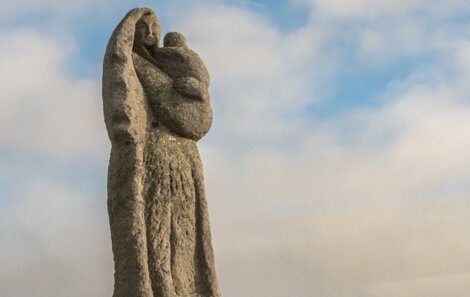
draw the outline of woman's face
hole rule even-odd
[[[140,43],[146,46],[150,46],[157,45],[160,37],[159,34],[159,26],[157,22],[154,17],[150,16],[144,16],[137,22],[136,26],[135,37],[135,42]]]

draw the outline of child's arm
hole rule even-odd
[[[178,92],[184,96],[196,99],[203,101],[209,101],[209,94],[207,86],[203,83],[196,79],[191,77],[183,77],[185,78],[176,79],[173,84],[175,88]]]

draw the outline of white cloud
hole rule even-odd
[[[450,276],[470,272],[469,236],[467,231],[470,226],[470,210],[467,205],[468,181],[470,177],[470,141],[467,135],[470,130],[470,106],[463,105],[451,89],[430,87],[409,89],[393,103],[382,108],[326,123],[310,132],[306,131],[298,151],[279,151],[274,148],[240,154],[236,158],[230,155],[216,158],[217,166],[208,162],[206,169],[216,242],[216,252],[222,255],[222,273],[231,276],[242,273],[253,261],[263,278],[250,277],[237,279],[221,279],[230,287],[238,288],[237,293],[249,296],[254,287],[273,296],[282,296],[277,289],[298,285],[298,274],[289,275],[289,271],[303,271],[303,276],[311,282],[294,289],[298,296],[308,296],[316,287],[320,288],[320,296],[336,296],[349,289],[349,296],[388,296],[392,292],[406,293],[408,288],[413,288],[413,296],[424,296],[434,288],[441,291],[455,283],[461,284],[453,289],[460,294],[465,294],[463,282]],[[355,127],[351,142],[344,142],[344,131],[351,131],[351,126]],[[424,280],[433,278],[441,274],[438,286]],[[269,280],[283,279],[282,285],[274,286]],[[216,149],[212,147],[205,155],[208,159]],[[239,255],[237,261],[227,261],[235,255]]]
[[[389,62],[398,56],[415,56],[422,52],[430,49],[430,44],[426,42],[429,37],[427,34],[427,29],[419,20],[397,20],[399,19],[370,26],[362,32],[360,38],[360,49],[362,56],[366,59],[376,58],[375,60],[383,65],[385,62]]]
[[[23,182],[22,187],[16,191],[7,204],[2,206],[3,215],[0,219],[0,233],[3,239],[0,244],[2,258],[0,270],[0,285],[5,296],[23,297],[36,296],[98,296],[111,295],[112,287],[112,257],[110,252],[109,233],[106,226],[107,221],[103,199],[98,203],[86,191],[78,194],[76,188],[71,188],[52,180],[47,175],[30,182]]]
[[[131,4],[135,5],[135,3],[128,1],[123,1],[117,2],[112,0],[92,1],[88,0],[78,1],[46,0],[1,0],[0,3],[2,10],[0,10],[1,23],[7,23],[17,21],[24,23],[42,21],[53,22],[60,18],[60,25],[67,25],[71,18],[79,17],[99,12],[100,16],[108,16],[110,12],[115,12]]]
[[[402,14],[421,6],[424,1],[423,0],[405,1],[398,1],[386,0],[382,1],[364,0],[354,0],[350,1],[344,0],[334,0],[330,1],[322,0],[313,0],[313,4],[318,13],[330,15],[341,18],[353,17],[376,16],[394,14]]]
[[[455,67],[462,73],[462,77],[463,79],[462,83],[465,84],[468,80],[470,76],[470,40],[465,40],[467,41],[461,41],[456,47],[455,55],[454,59]]]
[[[0,94],[3,99],[0,103],[0,144],[5,148],[11,148],[29,151],[38,151],[59,156],[82,153],[93,154],[97,152],[102,153],[107,143],[104,125],[102,119],[102,108],[99,85],[95,80],[74,79],[67,76],[66,69],[72,46],[63,40],[57,40],[39,33],[34,30],[21,30],[3,31],[0,40],[0,45],[2,49],[0,79],[3,83]]]
[[[457,14],[469,8],[468,2],[464,0],[452,0],[444,2],[437,0],[412,0],[408,1],[402,0],[384,0],[380,1],[368,0],[291,0],[295,3],[308,4],[312,6],[315,16],[323,18],[333,18],[337,20],[365,19],[370,20],[378,20],[383,17],[398,16],[405,17],[427,15],[434,17],[438,17],[442,18]]]
[[[49,21],[56,18],[64,18],[78,16],[84,13],[90,12],[91,9],[98,7],[104,4],[103,7],[108,6],[108,10],[113,8],[112,1],[97,2],[95,1],[72,1],[50,0],[1,0],[0,3],[2,10],[0,10],[0,16],[1,18],[0,23],[6,23],[19,20],[22,22],[29,22],[31,17],[35,21],[43,19],[36,17],[41,16],[45,18],[49,18]]]
[[[285,287],[296,296],[309,296],[314,292],[319,296],[434,296],[452,286],[454,296],[465,294],[465,281],[470,270],[468,247],[470,239],[466,231],[470,225],[466,194],[469,188],[466,182],[470,177],[470,158],[466,152],[470,150],[470,107],[466,98],[469,87],[460,82],[465,82],[465,46],[461,44],[462,34],[427,35],[429,20],[410,21],[388,34],[386,26],[377,29],[377,48],[363,47],[360,58],[368,64],[387,56],[387,63],[393,63],[402,56],[418,56],[431,50],[435,53],[428,69],[414,69],[412,74],[392,83],[379,96],[387,100],[380,107],[352,110],[341,117],[312,121],[308,124],[287,118],[277,112],[269,122],[294,124],[283,136],[293,132],[290,138],[278,138],[267,146],[265,141],[249,150],[234,150],[214,140],[204,146],[209,195],[215,233],[216,252],[219,256],[222,286],[228,286],[227,294],[285,296]],[[248,103],[233,101],[221,103],[223,116],[244,121],[255,137],[265,137],[236,105]],[[200,48],[217,71],[228,57],[235,56],[237,51],[210,51],[223,36]],[[268,87],[256,93],[256,87],[247,85],[245,91],[229,90],[238,94],[249,92],[255,98],[269,95]],[[280,99],[280,105],[288,110],[289,99],[302,106],[302,98],[293,93]],[[263,63],[241,59],[237,64],[237,74],[245,67],[263,67]],[[306,61],[309,68],[322,56],[313,50]],[[228,137],[233,137],[232,131],[237,129],[237,121],[225,123]],[[222,91],[216,100],[230,100],[235,96]],[[213,33],[208,27],[200,31],[210,37]],[[305,84],[313,76],[299,76]],[[367,36],[367,31],[357,30],[358,36]],[[252,76],[256,82],[264,82],[263,77]],[[259,109],[252,113],[264,120]],[[446,62],[450,58],[456,61],[451,67]],[[291,149],[285,151],[284,142],[289,142]],[[247,267],[257,270],[252,274],[247,273]],[[313,21],[303,31],[310,32]],[[328,42],[332,40],[321,38],[317,42]],[[243,136],[236,135],[236,139],[243,141]],[[451,32],[449,26],[442,32]]]
[[[435,275],[437,276],[422,279],[418,279],[404,282],[387,282],[381,283],[371,290],[377,296],[381,296],[388,297],[407,294],[413,296],[426,296],[430,297],[451,296],[461,296],[465,295],[468,289],[468,284],[470,280],[470,275],[467,273],[459,273],[451,275]]]
[[[293,0],[296,4],[301,3],[311,9],[308,27],[319,28],[325,32],[329,32],[331,39],[330,50],[339,49],[333,53],[338,61],[348,64],[356,62],[368,67],[377,67],[383,71],[404,62],[400,58],[407,58],[409,63],[420,63],[420,59],[428,59],[432,56],[440,54],[448,57],[453,51],[452,47],[456,46],[455,42],[468,39],[468,13],[470,9],[470,2],[463,0],[439,1],[424,1],[420,0],[408,1],[392,1],[354,0],[350,1],[338,0],[329,1],[317,0]]]

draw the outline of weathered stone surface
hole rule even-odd
[[[205,84],[206,89],[209,86],[210,80],[209,74],[203,62],[197,54],[186,46],[186,40],[184,36],[177,32],[170,32],[166,34],[163,48],[156,48],[154,54],[157,66],[174,80],[176,80],[187,77],[192,77]]]
[[[106,51],[103,69],[103,97],[105,121],[112,146],[108,175],[108,207],[115,267],[115,284],[114,297],[220,297],[216,278],[202,168],[196,142],[208,132],[212,121],[212,113],[208,92],[209,76],[201,59],[185,45],[170,42],[163,52],[168,52],[165,57],[158,56],[161,33],[159,21],[152,10],[144,8],[130,11],[113,32]]]

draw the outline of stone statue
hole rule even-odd
[[[209,100],[209,75],[199,56],[187,47],[184,36],[173,32],[168,34],[163,48],[159,47],[161,32],[159,20],[153,11],[147,8],[138,8],[129,12],[113,32],[106,50],[103,69],[103,97],[105,121],[112,146],[108,174],[108,207],[115,267],[115,285],[113,297],[220,297],[216,276],[203,178],[202,166],[196,142],[208,132],[212,121],[212,111]]]

